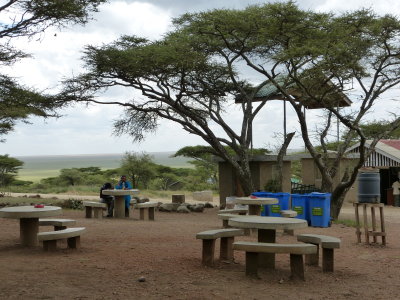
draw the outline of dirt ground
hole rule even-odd
[[[64,210],[62,217],[77,219],[77,227],[85,226],[87,231],[81,238],[81,248],[77,250],[66,249],[66,243],[60,242],[58,251],[51,253],[44,252],[41,247],[25,248],[19,244],[19,225],[16,219],[0,218],[0,299],[229,299],[399,299],[400,277],[400,208],[385,207],[385,216],[387,235],[387,246],[356,244],[355,228],[334,224],[328,228],[308,228],[296,231],[296,233],[317,233],[339,237],[342,241],[341,248],[335,251],[335,272],[323,273],[321,267],[305,267],[305,281],[290,281],[289,255],[276,255],[276,270],[260,270],[258,279],[246,278],[244,271],[244,253],[235,251],[235,263],[219,262],[212,268],[201,266],[201,241],[195,238],[196,233],[205,230],[221,228],[222,221],[217,219],[218,207],[207,209],[202,213],[185,214],[156,212],[155,221],[140,221],[137,210],[130,219],[85,219],[83,211]],[[354,211],[348,204],[342,211],[340,219],[354,219]],[[277,242],[295,242],[295,237],[278,233]],[[254,240],[255,236],[238,237],[237,240]],[[41,227],[40,231],[53,230],[48,227]],[[216,257],[220,246],[217,242]]]

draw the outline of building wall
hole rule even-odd
[[[224,162],[219,162],[219,183],[220,205],[225,204],[226,197],[233,196],[243,196],[238,185],[237,179],[232,167],[228,163]],[[255,190],[263,190],[267,182],[272,179],[276,178],[276,161],[252,161],[250,164],[251,175],[254,183]],[[290,193],[291,189],[291,161],[284,161],[283,166],[283,183],[282,187],[284,192]]]
[[[311,158],[301,158],[302,170],[302,183],[308,185],[314,185],[320,189],[322,181],[321,176],[319,172],[313,159]],[[334,185],[337,185],[341,179],[347,167],[348,168],[352,168],[357,161],[356,159],[342,159],[339,168],[339,172],[340,176],[336,176],[334,179]],[[356,181],[346,194],[344,202],[354,202],[357,200],[358,188],[358,182]]]

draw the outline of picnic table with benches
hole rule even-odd
[[[15,207],[7,207],[0,209],[0,217],[7,218],[12,218],[20,220],[20,241],[23,246],[34,246],[38,245],[37,233],[39,232],[39,218],[44,217],[49,217],[59,215],[63,213],[61,207],[51,206],[38,207],[30,206],[17,206]]]

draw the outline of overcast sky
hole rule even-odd
[[[33,54],[33,59],[25,59],[12,67],[7,73],[19,78],[21,82],[40,90],[56,90],[61,79],[77,74],[82,71],[80,59],[84,45],[88,44],[97,45],[110,42],[125,34],[142,36],[152,39],[157,39],[170,29],[171,19],[183,13],[207,10],[215,8],[243,8],[252,4],[264,3],[267,1],[251,0],[154,0],[150,1],[113,1],[102,6],[99,13],[93,15],[95,19],[84,27],[77,27],[60,30],[48,30],[40,41],[27,41],[22,39],[15,42],[17,46]],[[175,124],[163,121],[156,134],[147,136],[146,140],[139,144],[134,144],[129,136],[113,137],[113,122],[120,115],[121,110],[117,108],[91,106],[70,108],[61,112],[62,118],[44,120],[40,118],[30,118],[31,124],[17,124],[15,131],[6,136],[6,143],[0,143],[0,154],[8,154],[12,156],[80,154],[121,153],[128,151],[142,151],[149,152],[174,151],[184,146],[204,144],[201,139],[188,134]],[[391,13],[400,16],[400,1],[390,0],[371,1],[345,0],[300,0],[296,2],[303,8],[319,11],[345,11],[365,7],[374,9],[378,14]],[[283,105],[277,101],[267,105],[260,113],[254,124],[254,147],[270,147],[276,144],[273,137],[275,133],[283,133]],[[289,112],[288,131],[299,129],[293,112]],[[308,121],[317,124],[321,112],[313,111],[307,114]],[[374,114],[378,116],[386,111],[393,102],[387,102],[387,105],[375,108]],[[232,124],[240,122],[240,110],[232,108]],[[290,148],[299,148],[303,146],[301,138],[298,134]],[[119,95],[112,96],[123,96],[127,91],[121,90]]]

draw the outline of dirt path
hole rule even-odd
[[[77,219],[77,226],[84,226],[88,230],[81,238],[81,248],[75,251],[67,249],[64,242],[55,253],[46,253],[40,247],[30,248],[21,247],[18,240],[19,228],[17,220],[0,218],[0,299],[272,299],[398,299],[400,269],[399,208],[386,207],[387,246],[356,244],[355,228],[335,224],[328,228],[306,228],[295,233],[317,233],[340,237],[343,246],[335,251],[335,273],[323,273],[320,267],[305,267],[306,281],[290,281],[289,255],[277,255],[276,270],[259,272],[260,279],[248,279],[244,273],[245,258],[243,253],[235,252],[235,263],[218,262],[214,268],[201,267],[201,241],[194,239],[197,232],[221,227],[221,221],[216,216],[218,208],[207,209],[202,213],[181,214],[156,212],[156,220],[152,222],[138,220],[138,212],[134,211],[132,219],[85,219],[83,211],[64,210],[62,217]],[[340,218],[352,218],[354,213],[351,205],[345,205]],[[295,238],[279,233],[277,238],[279,242],[295,242]],[[239,238],[245,240],[254,240],[254,236]],[[216,243],[216,257],[219,252],[219,243]],[[44,231],[53,229],[46,227],[39,230]],[[146,281],[140,282],[142,276]]]

